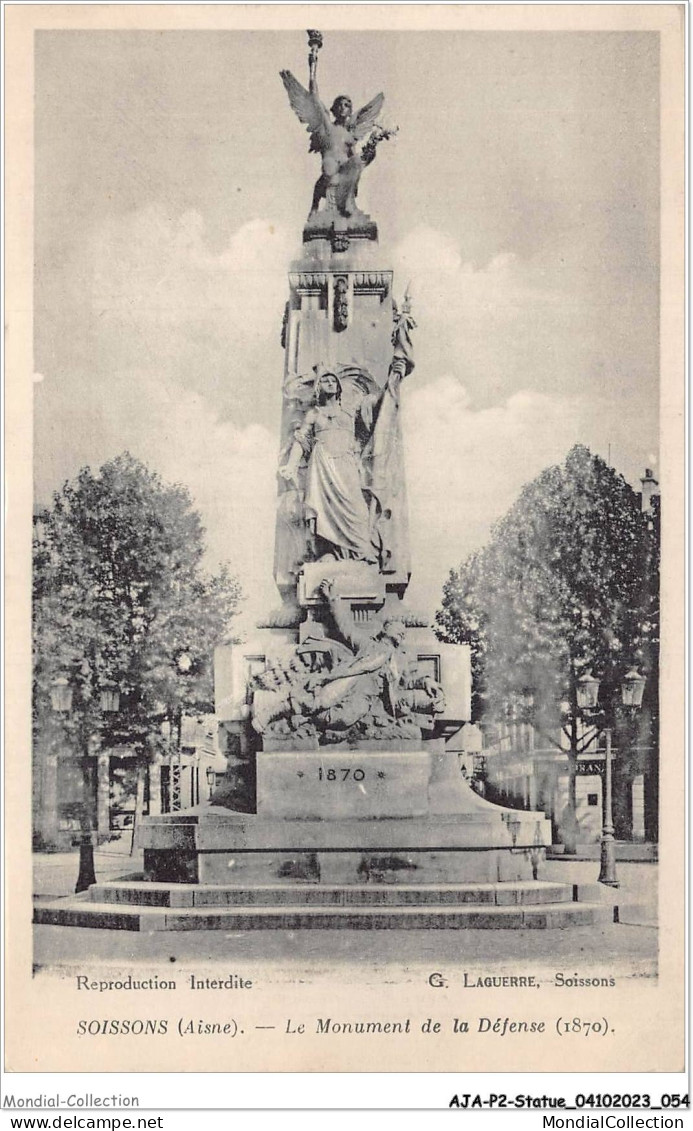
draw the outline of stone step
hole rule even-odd
[[[285,906],[424,906],[437,905],[454,906],[472,904],[492,906],[551,904],[571,901],[573,897],[572,885],[533,881],[496,884],[424,885],[371,884],[367,885],[282,884],[253,886],[231,885],[160,884],[129,880],[100,883],[89,888],[89,896],[92,902],[149,907]]]
[[[224,930],[230,933],[253,930],[360,929],[520,929],[565,928],[613,922],[614,908],[601,904],[556,903],[543,906],[420,906],[380,907],[357,905],[346,907],[303,906],[225,907],[212,910],[201,907],[174,908],[121,905],[117,907],[110,903],[98,903],[79,897],[72,897],[53,903],[36,905],[33,919],[37,924],[140,931]]]
[[[616,860],[620,862],[658,862],[658,843],[644,842],[615,841],[614,847]],[[552,845],[547,850],[547,858],[555,860],[576,861],[592,860],[599,861],[601,853],[601,845],[599,841],[590,843],[578,843],[575,853],[567,854],[564,845]]]

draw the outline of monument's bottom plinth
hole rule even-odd
[[[225,930],[232,939],[237,932],[254,931],[341,930],[520,929],[563,928],[609,923],[617,918],[616,909],[597,895],[594,902],[576,902],[572,885],[534,881],[456,885],[364,885],[290,884],[257,886],[148,883],[137,876],[93,885],[86,896],[36,904],[34,921],[43,925],[148,932]]]
[[[81,896],[35,907],[36,923],[140,931],[224,930],[243,931],[565,928],[612,921],[616,911],[597,894],[592,903],[577,903],[572,885],[547,882],[539,878],[551,827],[543,814],[506,809],[479,798],[460,776],[456,759],[437,750],[362,751],[328,750],[261,754],[258,764],[258,814],[248,815],[211,805],[178,813],[146,818],[139,827],[138,844],[144,851],[144,874],[93,885],[85,901]]]
[[[174,818],[151,818],[142,824],[138,841],[144,850],[144,877],[151,882],[213,884],[362,884],[372,882],[394,884],[451,884],[536,879],[541,871],[547,835],[544,815],[531,814],[532,821],[517,822],[519,828],[510,830],[502,819],[492,822],[449,816],[370,820],[355,818],[332,821],[273,819],[215,810],[195,814],[189,812]]]
[[[570,885],[545,882],[541,874],[551,826],[542,813],[511,810],[489,803],[472,791],[459,772],[456,758],[432,744],[427,750],[367,750],[330,748],[317,751],[266,752],[258,757],[258,814],[247,815],[212,805],[143,819],[136,839],[144,854],[144,874],[93,885],[87,895],[36,906],[36,923],[141,931],[197,930],[420,929],[560,928],[610,922],[618,912],[597,892],[584,904]]]
[[[491,804],[474,793],[459,772],[456,756],[438,750],[378,751],[327,749],[316,751],[271,752],[258,756],[258,814],[242,814],[211,805],[181,813],[145,818],[139,829],[138,844],[144,851],[145,878],[152,882],[212,884],[430,884],[494,883],[537,879],[550,837],[550,824],[543,813],[514,810]]]
[[[144,877],[149,882],[222,885],[230,882],[247,885],[288,883],[357,885],[373,882],[402,885],[507,882],[536,878],[541,872],[542,849],[513,850],[443,849],[430,851],[384,845],[373,849],[304,851],[299,849],[270,852],[261,852],[244,849],[211,851],[205,850],[172,852],[158,849],[144,850]]]

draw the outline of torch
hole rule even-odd
[[[323,41],[322,32],[310,29],[307,32],[310,51],[309,52],[309,67],[313,67],[317,62],[319,49],[323,46]]]

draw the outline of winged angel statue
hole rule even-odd
[[[309,31],[309,90],[305,89],[289,70],[282,71],[281,76],[293,110],[311,135],[309,151],[322,154],[322,173],[315,185],[310,214],[316,214],[323,199],[327,208],[349,218],[357,211],[356,198],[361,174],[364,168],[373,161],[378,143],[394,135],[398,131],[380,126],[376,121],[384,101],[384,95],[380,92],[357,113],[353,115],[353,103],[347,95],[340,95],[335,99],[329,113],[319,97],[316,77],[318,53],[322,38],[319,32]]]

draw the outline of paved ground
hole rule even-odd
[[[73,894],[79,870],[79,850],[68,852],[48,853],[36,851],[33,855],[33,886],[35,899],[52,899]],[[131,834],[125,834],[119,839],[106,843],[95,850],[95,868],[97,880],[115,879],[123,876],[130,872],[141,872],[143,865],[142,852],[130,853]]]
[[[656,913],[657,865],[652,863],[623,863],[619,864],[621,923],[592,927],[546,930],[313,931],[201,932],[152,933],[43,926],[35,926],[34,964],[38,971],[60,968],[62,973],[83,971],[86,955],[90,965],[127,969],[157,966],[217,964],[262,968],[265,981],[282,982],[336,980],[359,983],[420,980],[422,966],[437,970],[440,965],[515,971],[536,971],[541,980],[549,980],[556,970],[617,974],[621,977],[646,978],[656,977],[657,947]],[[79,857],[77,853],[35,854],[34,887],[37,900],[53,899],[73,893]],[[129,838],[103,846],[96,853],[97,879],[118,878],[141,869],[141,857],[129,853]],[[541,878],[574,884],[595,883],[599,868],[598,861],[548,860]]]
[[[79,854],[77,848],[71,852],[57,853],[33,853],[34,894],[36,899],[52,899],[73,894],[79,867]],[[656,902],[657,882],[657,864],[646,862],[619,862],[617,867],[620,884],[619,897],[621,902],[638,902],[650,908],[647,917],[650,922]],[[142,853],[130,850],[130,834],[126,833],[119,839],[103,845],[95,850],[95,866],[97,881],[113,879],[141,871],[143,866]],[[557,857],[546,862],[540,878],[565,883],[595,883],[599,873],[599,861],[570,859],[565,857]]]

